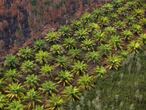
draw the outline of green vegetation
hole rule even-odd
[[[58,31],[53,32],[49,32],[44,39],[37,40],[32,47],[28,47],[20,49],[16,55],[10,55],[6,56],[5,60],[2,64],[0,68],[1,75],[0,80],[0,109],[5,110],[5,109],[12,110],[15,108],[19,110],[62,110],[64,105],[71,100],[76,101],[80,100],[80,97],[84,91],[93,88],[98,78],[102,78],[111,71],[115,71],[120,69],[123,65],[123,61],[127,60],[127,56],[131,56],[131,59],[139,61],[137,56],[143,48],[146,42],[146,38],[144,32],[144,24],[143,20],[145,16],[145,8],[144,6],[145,2],[141,0],[113,0],[113,2],[107,4],[91,13],[85,13],[79,20],[75,21],[68,26],[61,27]],[[129,65],[128,61],[125,65]],[[130,66],[129,67],[129,71],[131,71]]]

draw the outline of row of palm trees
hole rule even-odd
[[[3,74],[2,78],[0,78],[0,109],[17,110],[42,110],[46,109],[55,110],[59,110],[63,109],[63,105],[67,102],[71,100],[78,100],[84,90],[88,90],[94,87],[94,83],[98,77],[104,77],[108,71],[113,70],[118,70],[122,66],[123,60],[125,60],[129,54],[135,54],[141,51],[143,46],[146,42],[146,36],[143,32],[143,28],[145,24],[144,12],[143,1],[135,0],[115,0],[111,3],[106,4],[99,9],[95,10],[92,14],[88,13],[84,15],[78,20],[74,21],[71,25],[62,27],[57,31],[53,32],[49,32],[44,39],[37,40],[32,47],[21,48],[16,55],[7,55],[0,70]]]

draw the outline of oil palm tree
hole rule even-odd
[[[65,96],[65,98],[66,96],[68,100],[74,100],[72,101],[79,100],[79,98],[81,94],[79,88],[71,86],[67,86],[67,88],[66,86],[63,92]]]
[[[108,3],[104,5],[103,4],[102,11],[103,11],[107,13],[107,14],[113,11],[114,8],[112,4]]]
[[[20,68],[23,73],[29,73],[33,72],[33,71],[36,66],[37,65],[33,63],[35,62],[28,60],[26,61],[25,61],[22,63]]]
[[[0,78],[0,91],[5,91],[4,88],[6,86],[6,82],[4,81],[7,81],[3,78]]]
[[[36,50],[44,50],[46,47],[46,41],[41,39],[40,40],[36,40],[34,44],[35,51]]]
[[[4,75],[5,75],[5,78],[12,81],[16,81],[19,74],[18,73],[16,69],[10,69],[6,71]]]
[[[134,37],[133,33],[129,30],[126,30],[122,32],[122,35],[125,41],[129,41],[132,37]]]
[[[109,35],[113,35],[116,34],[116,29],[114,27],[110,26],[108,28],[107,26],[104,30],[105,34],[109,36]]]
[[[38,84],[39,83],[39,79],[37,75],[31,74],[33,75],[29,75],[26,77],[26,81],[24,82],[27,87],[31,88],[31,87],[35,88]]]
[[[79,88],[84,89],[90,89],[93,85],[93,77],[88,75],[89,74],[84,74],[86,75],[81,76],[78,81]]]
[[[70,64],[69,59],[67,56],[63,55],[64,56],[58,56],[56,60],[57,62],[57,66],[61,67],[62,68],[68,68]]]
[[[146,34],[141,34],[140,36],[140,40],[144,43],[142,44],[146,44]]]
[[[44,110],[44,107],[39,105],[37,105],[34,110]]]
[[[87,29],[82,28],[80,29],[76,31],[75,30],[75,35],[77,39],[82,40],[86,39],[87,37],[88,39],[88,34],[89,34]]]
[[[64,70],[66,71],[60,71],[56,79],[60,82],[57,83],[63,83],[64,87],[66,85],[70,85],[71,81],[73,80],[73,76],[70,71]]]
[[[110,69],[114,69],[118,70],[122,63],[122,58],[119,56],[109,56],[107,60],[108,60],[108,66],[106,66]]]
[[[12,101],[8,106],[7,109],[10,110],[24,110],[24,105],[20,103],[22,102],[18,101],[14,101],[16,100]]]
[[[131,29],[133,33],[141,34],[143,30],[142,31],[142,26],[137,24],[133,24]]]
[[[49,109],[52,110],[63,110],[63,106],[65,102],[64,101],[62,97],[58,95],[54,94],[50,97],[49,102]]]
[[[106,36],[105,32],[102,32],[100,31],[94,34],[96,35],[94,35],[95,41],[96,41],[100,44],[105,41],[107,37]]]
[[[10,83],[6,89],[6,94],[7,92],[6,96],[11,100],[16,99],[20,100],[22,96],[23,98],[24,94],[24,90],[25,90],[21,84],[16,83],[12,83],[11,85]]]
[[[9,55],[5,57],[4,66],[11,68],[15,68],[17,66],[19,62],[18,58],[14,55]]]
[[[84,13],[80,19],[81,23],[84,25],[88,23],[89,22],[91,22],[92,18],[90,13],[86,12],[87,13]]]
[[[37,54],[36,52],[35,59],[35,61],[39,63],[40,64],[45,64],[51,61],[52,61],[52,55],[46,51],[44,51],[40,50]]]
[[[103,44],[99,46],[99,50],[100,54],[106,56],[111,55],[112,48],[110,44]]]
[[[145,10],[143,9],[135,9],[134,12],[134,16],[140,19],[143,18],[144,18],[145,12]]]
[[[133,41],[128,45],[128,49],[130,53],[139,53],[140,49],[141,51],[142,46],[142,42],[134,41]]]
[[[60,39],[61,36],[59,35],[62,33],[58,32],[49,32],[46,36],[46,38],[45,36],[46,41],[55,43],[56,42]]]
[[[124,30],[126,27],[126,22],[122,21],[117,21],[117,23],[116,21],[114,25],[116,29],[120,30]]]
[[[76,74],[81,74],[86,72],[87,70],[87,64],[82,61],[77,61],[77,63],[76,61],[72,67],[72,69],[73,67],[72,72]]]
[[[48,81],[44,82],[41,86],[40,90],[42,90],[45,94],[46,95],[51,95],[55,92],[57,92],[57,84],[51,81]]]
[[[96,23],[89,23],[88,28],[90,33],[93,33],[99,31],[101,29],[99,25]]]
[[[81,54],[81,50],[79,49],[71,49],[68,51],[68,55],[72,58],[75,59],[79,59]]]
[[[94,49],[94,45],[95,45],[94,41],[90,39],[86,39],[82,41],[81,48],[84,50],[88,50],[86,51],[93,50]]]
[[[47,65],[45,63],[45,65],[41,67],[40,72],[44,75],[51,75],[52,76],[51,72],[52,73],[54,69],[54,67],[53,66]]]
[[[51,53],[55,55],[59,55],[63,54],[64,50],[65,49],[61,46],[63,45],[55,44],[51,46],[50,51],[53,52]]]
[[[65,38],[64,41],[64,42],[63,46],[67,49],[71,49],[76,47],[76,42],[77,44],[76,40],[70,37],[69,38]]]
[[[3,110],[4,110],[4,108],[6,105],[8,101],[7,97],[5,96],[7,95],[5,95],[0,92],[0,109]]]
[[[101,16],[98,21],[98,23],[99,23],[101,27],[106,26],[108,26],[110,22],[110,19],[108,17],[102,16]]]
[[[31,48],[27,47],[25,48],[21,48],[18,53],[17,55],[24,60],[28,60],[32,58],[33,56],[33,50]]]
[[[101,54],[99,52],[95,51],[90,51],[92,52],[88,52],[85,57],[85,58],[87,61],[88,62],[98,63],[101,57]]]
[[[71,35],[71,28],[68,26],[62,26],[61,28],[60,26],[59,32],[60,32],[62,36],[67,37]]]
[[[24,101],[27,105],[28,110],[29,109],[32,109],[36,107],[34,106],[38,103],[39,103],[43,102],[41,101],[41,97],[38,92],[33,89],[29,89],[31,90],[27,91],[26,95],[24,97]]]
[[[122,41],[120,37],[118,36],[112,36],[109,42],[112,48],[113,47],[115,50],[120,49],[121,49],[121,45]]]
[[[103,74],[104,76],[107,72],[106,68],[102,66],[98,66],[97,65],[96,70],[97,77],[103,77]]]

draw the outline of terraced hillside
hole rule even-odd
[[[136,55],[143,50],[143,48],[146,43],[146,34],[144,34],[144,27],[146,26],[145,9],[146,8],[144,0],[112,0],[114,2],[106,4],[92,13],[85,13],[78,21],[73,21],[70,25],[64,26],[57,30],[48,33],[45,38],[37,40],[35,42],[32,46],[23,48],[22,47],[16,55],[10,55],[6,56],[5,61],[1,64],[0,81],[0,108],[6,110],[4,109],[13,110],[27,110],[62,110],[64,105],[71,100],[76,101],[80,99],[80,97],[85,90],[90,90],[99,77],[103,77],[111,71],[117,70],[123,65],[123,61],[125,61],[129,55]]]

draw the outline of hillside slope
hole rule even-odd
[[[44,38],[36,40],[33,45],[22,48],[14,55],[11,54],[6,56],[4,61],[1,65],[0,70],[0,96],[2,100],[0,106],[1,109],[15,110],[15,108],[22,110],[63,110],[63,105],[64,105],[71,100],[76,101],[80,99],[80,97],[85,90],[90,90],[98,79],[99,77],[103,77],[110,71],[115,71],[122,67],[123,61],[127,60],[125,67],[129,64],[127,57],[130,56],[135,56],[142,51],[146,43],[146,34],[144,34],[144,29],[146,25],[145,10],[146,12],[145,1],[133,0],[115,0],[112,2],[104,5],[98,9],[91,13],[86,13],[79,19],[73,22],[69,25],[63,26],[56,31],[52,31],[48,33]]]

